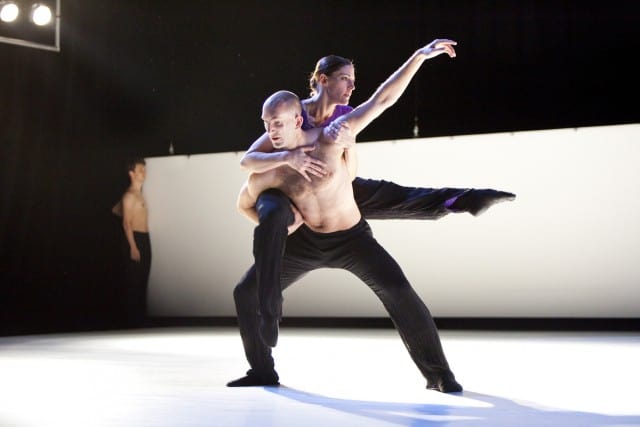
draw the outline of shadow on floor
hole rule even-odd
[[[464,406],[464,402],[448,405],[442,404],[390,403],[332,398],[283,386],[278,387],[265,387],[265,390],[289,399],[312,405],[316,405],[401,426],[420,427],[433,427],[454,424],[472,427],[553,426],[622,426],[640,425],[640,415],[617,416],[583,412],[536,408],[517,403],[511,400],[489,395],[467,391],[455,395],[485,403],[484,405]]]

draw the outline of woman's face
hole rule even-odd
[[[330,102],[343,105],[347,105],[352,93],[355,89],[355,71],[353,65],[346,65],[334,71],[329,77],[324,75],[321,83],[329,98]]]

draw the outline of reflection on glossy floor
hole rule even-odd
[[[169,427],[192,426],[323,426],[472,426],[640,426],[640,400],[637,389],[640,382],[640,333],[561,333],[442,331],[443,344],[453,370],[466,390],[460,395],[446,395],[428,390],[394,330],[284,328],[274,353],[283,386],[275,388],[226,388],[225,382],[243,375],[247,368],[236,328],[195,327],[12,337],[0,337],[0,425],[4,427],[137,426]]]

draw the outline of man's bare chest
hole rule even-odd
[[[335,144],[325,144],[316,144],[316,149],[310,153],[313,157],[326,163],[327,167],[325,169],[326,174],[321,177],[315,175],[309,174],[310,180],[306,179],[298,172],[289,167],[284,167],[278,168],[276,172],[281,189],[286,194],[293,198],[309,194],[315,194],[326,190],[335,184],[336,179],[340,174],[345,166],[343,158],[343,149]]]

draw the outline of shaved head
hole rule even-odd
[[[266,99],[263,105],[263,111],[275,111],[278,107],[282,106],[286,106],[287,109],[292,108],[296,115],[301,114],[302,109],[299,97],[295,93],[285,90],[281,90],[273,94]]]

